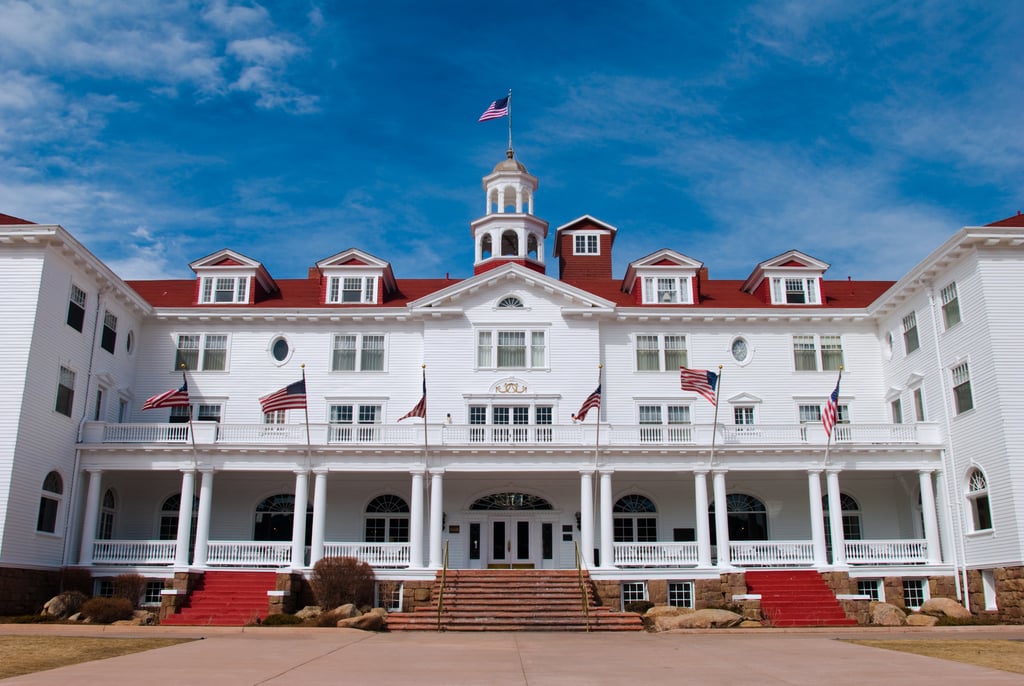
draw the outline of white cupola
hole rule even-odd
[[[533,216],[534,206],[534,195],[539,181],[528,172],[524,165],[514,158],[514,152],[509,149],[505,160],[499,163],[482,181],[486,196],[486,214],[470,224],[475,246],[474,274],[478,274],[511,262],[523,265],[541,273],[545,272],[544,254],[548,223]]]

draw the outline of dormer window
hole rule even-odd
[[[233,276],[231,277],[201,277],[200,303],[232,304],[249,303],[249,276]]]
[[[788,278],[774,277],[772,281],[772,304],[819,304],[819,291],[818,278]]]
[[[368,303],[373,304],[377,302],[376,291],[377,278],[373,276],[353,277],[348,276],[344,277],[334,276],[329,279],[327,295],[327,302],[333,304],[343,303],[362,304]]]
[[[576,234],[574,237],[574,255],[600,255],[599,236],[596,234]]]
[[[690,283],[690,277],[644,277],[643,282],[643,304],[688,304],[692,303]]]

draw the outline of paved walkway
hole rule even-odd
[[[771,684],[830,686],[877,684],[970,684],[980,686],[1024,683],[1021,675],[920,656],[852,645],[835,638],[910,638],[922,640],[944,638],[1024,640],[1024,627],[977,627],[900,630],[877,629],[771,630],[610,634],[508,633],[409,633],[375,634],[339,629],[156,627],[150,628],[0,625],[0,634],[177,637],[203,638],[189,643],[12,678],[2,684],[147,685],[309,685],[346,683],[388,685],[598,686],[626,684]]]

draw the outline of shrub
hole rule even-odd
[[[138,609],[147,585],[146,579],[139,574],[127,573],[116,576],[112,581],[112,597],[117,598],[124,598],[130,601],[134,609]]]
[[[654,606],[654,602],[639,600],[641,601],[632,601],[625,604],[624,609],[625,612],[631,612],[643,615],[646,611]]]
[[[360,608],[372,606],[374,595],[375,575],[371,566],[352,557],[325,557],[318,561],[314,566],[310,582],[318,604],[324,609],[329,610],[350,602]]]
[[[51,615],[39,614],[31,614],[29,615],[22,615],[6,617],[2,618],[2,623],[21,624],[50,623],[56,621],[57,618]]]
[[[64,567],[61,572],[61,591],[76,591],[88,597],[92,594],[93,588],[93,578],[91,572],[87,569],[71,567]]]
[[[303,624],[304,620],[292,614],[287,614],[279,613],[277,614],[269,614],[262,622],[262,626],[290,626]]]
[[[93,623],[108,624],[115,621],[129,619],[133,617],[134,608],[132,602],[126,598],[120,597],[114,597],[108,598],[98,597],[87,600],[82,606],[81,611],[82,615]]]

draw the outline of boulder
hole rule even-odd
[[[690,608],[685,608],[670,606],[655,606],[648,609],[644,614],[644,618],[651,618],[667,616],[672,617],[694,612],[694,610]]]
[[[907,624],[907,616],[901,609],[894,605],[882,602],[872,601],[869,606],[870,618],[871,624],[879,626],[903,626]]]
[[[324,611],[318,606],[306,606],[294,614],[295,616],[305,621],[305,620],[314,619],[320,616]]]
[[[158,617],[155,613],[145,610],[135,610],[133,613],[133,620],[139,624],[137,625],[150,626],[158,624]]]
[[[923,626],[928,627],[937,625],[938,617],[916,613],[907,616],[907,626]]]
[[[658,631],[687,628],[725,628],[737,626],[745,619],[740,615],[726,610],[714,609],[705,609],[675,616],[655,617],[653,624],[653,630]]]
[[[372,611],[364,614],[346,619],[342,619],[337,622],[337,627],[358,629],[366,631],[380,631],[384,629],[385,625],[385,617]]]
[[[367,614],[374,614],[386,619],[388,612],[386,608],[380,607],[376,607],[369,610]]]
[[[930,599],[924,602],[919,610],[921,614],[929,615],[935,617],[950,617],[962,619],[971,618],[972,616],[971,612],[965,608],[959,603],[952,599],[939,597]]]
[[[360,616],[363,613],[353,604],[349,603],[349,604],[342,605],[334,609],[333,612],[336,616],[342,619],[348,619]]]
[[[42,614],[61,618],[65,618],[77,612],[80,608],[86,599],[85,595],[74,591],[69,592],[63,592],[52,598],[44,604]]]

